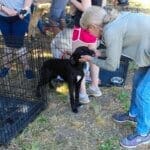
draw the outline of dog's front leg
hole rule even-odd
[[[41,88],[48,83],[52,82],[51,81],[51,72],[44,66],[42,66],[40,72],[40,77],[37,87],[36,91],[36,95],[37,97],[41,97],[42,95]]]
[[[36,90],[36,95],[37,97],[41,97],[42,95],[42,90],[43,86],[47,84],[47,81],[45,80],[40,80],[38,83]]]
[[[78,113],[78,111],[77,107],[75,103],[75,95],[74,97],[75,93],[75,84],[73,82],[75,81],[71,80],[68,82],[69,93],[70,97],[70,102],[72,110],[74,113]]]
[[[81,81],[83,81],[81,80],[77,82],[76,81],[75,90],[75,103],[76,107],[80,107],[82,105],[79,101],[79,94],[81,85]]]

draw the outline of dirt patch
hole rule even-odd
[[[59,93],[53,90],[49,90],[48,99],[48,105],[47,109],[40,114],[35,121],[30,124],[16,139],[15,137],[9,146],[5,147],[0,147],[0,149],[5,150],[27,150],[32,149],[41,150],[124,150],[119,144],[119,139],[133,132],[135,125],[127,123],[120,125],[113,122],[111,116],[116,112],[120,111],[124,111],[127,109],[130,98],[131,86],[131,82],[133,74],[133,71],[129,71],[129,72],[125,87],[121,87],[101,88],[103,95],[99,98],[91,98],[91,102],[87,105],[85,105],[80,109],[78,114],[72,113],[70,107],[68,99],[67,91]],[[150,150],[150,144],[145,146],[139,146],[136,150]]]

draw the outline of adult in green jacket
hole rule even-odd
[[[134,75],[133,79],[133,83],[131,101],[130,107],[128,112],[120,114],[114,114],[113,119],[117,122],[122,123],[128,121],[137,121],[136,129],[134,133],[124,138],[119,143],[124,147],[130,148],[135,147],[138,145],[150,142],[150,16],[145,14],[140,13],[136,13],[126,12],[119,13],[115,10],[110,11],[96,6],[92,6],[85,11],[82,16],[80,22],[81,26],[86,29],[92,34],[98,37],[103,37],[106,47],[106,60],[100,59],[96,57],[82,56],[81,61],[88,61],[93,63],[102,68],[113,71],[119,67],[121,55],[125,56],[135,61],[138,67],[138,68]]]

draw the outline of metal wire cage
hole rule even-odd
[[[42,64],[44,60],[50,57],[50,52],[49,47],[44,43],[48,43],[46,38],[42,38],[42,37],[34,39],[25,38],[22,51],[19,52],[20,48],[13,48],[13,42],[11,43],[12,45],[7,46],[8,45],[2,36],[0,36],[0,70],[9,65],[8,75],[7,73],[5,77],[0,77],[0,144],[6,144],[10,142],[13,137],[14,137],[27,126],[29,122],[33,120],[45,107],[47,102],[47,95],[46,91],[43,91],[43,95],[40,99],[36,97],[35,92],[39,77],[39,71]],[[30,69],[31,69],[35,77],[31,79],[27,79],[25,73],[25,68],[27,62]],[[9,41],[15,40],[15,37],[9,37]],[[19,42],[19,38],[17,41]]]

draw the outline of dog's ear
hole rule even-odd
[[[90,51],[90,56],[95,57],[96,54],[95,51],[91,50]]]
[[[86,46],[82,46],[78,47],[75,51],[76,54],[81,55],[79,56],[86,55],[95,56],[95,52],[91,49],[90,49]]]
[[[82,57],[80,56],[86,55],[95,56],[95,52],[94,51],[89,49],[89,48],[85,46],[83,46],[76,48],[76,49],[71,56],[70,59],[71,64],[74,65],[80,61],[78,60]]]

